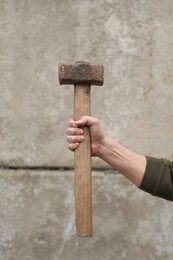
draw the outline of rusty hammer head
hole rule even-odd
[[[89,61],[79,61],[74,64],[75,65],[67,64],[60,64],[59,67],[59,81],[61,85],[64,84],[75,84],[73,85],[79,84],[98,85],[100,86],[103,85],[104,77],[104,69],[103,65],[90,65]]]

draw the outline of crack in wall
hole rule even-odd
[[[14,170],[18,171],[22,170],[39,171],[68,171],[74,171],[74,168],[72,167],[67,167],[51,166],[21,166],[1,165],[0,168],[1,172],[3,170]],[[115,170],[110,168],[106,168],[102,167],[103,168],[94,167],[93,166],[92,171],[103,172],[103,171],[110,174],[116,174],[119,173]]]

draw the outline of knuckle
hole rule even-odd
[[[71,151],[73,151],[77,148],[78,144],[77,143],[73,143],[68,145],[68,149]]]
[[[69,127],[68,129],[67,127],[66,134],[69,136],[76,135],[77,131],[77,129],[75,128]]]
[[[66,139],[67,140],[65,141],[70,142],[70,138],[67,134]]]
[[[76,125],[73,119],[70,119],[69,122],[69,127],[76,127]]]
[[[73,151],[72,147],[69,145],[68,148],[70,151]]]
[[[71,144],[77,143],[75,142],[77,141],[75,136],[73,136],[67,135],[66,138],[67,142]]]
[[[69,127],[71,127],[73,125],[72,120],[69,120]]]

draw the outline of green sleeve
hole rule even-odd
[[[141,189],[155,196],[157,196],[168,200],[173,201],[173,161],[169,161],[164,159],[159,159],[151,157],[146,157],[147,161],[147,164],[145,172],[140,188]]]

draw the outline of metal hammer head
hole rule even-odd
[[[75,65],[69,64],[59,64],[59,81],[61,85],[64,84],[82,84],[95,85],[99,85],[99,86],[103,85],[104,77],[104,69],[103,65],[90,65],[89,61],[79,61],[74,64]]]

